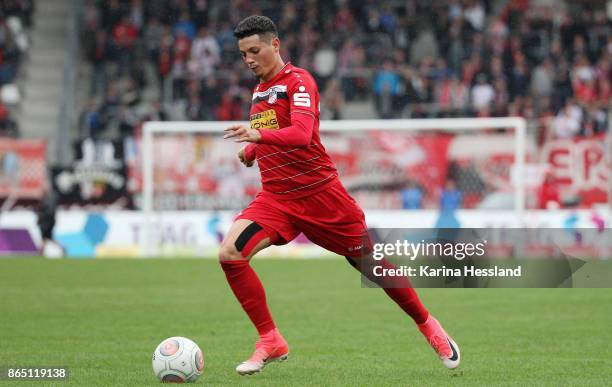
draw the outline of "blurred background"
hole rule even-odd
[[[2,0],[0,8],[0,254],[31,254],[44,248],[45,240],[55,239],[63,256],[141,256],[143,241],[156,240],[158,254],[212,255],[235,213],[247,204],[260,187],[257,168],[242,169],[236,158],[237,148],[213,135],[159,133],[154,144],[154,220],[142,217],[142,126],[145,121],[216,121],[247,120],[252,89],[257,83],[241,60],[232,31],[241,18],[260,13],[271,17],[279,28],[282,58],[310,71],[318,82],[323,120],[399,119],[519,116],[527,121],[526,168],[522,175],[513,177],[516,146],[513,128],[492,128],[460,132],[432,131],[384,132],[373,126],[349,134],[331,132],[322,138],[348,190],[365,209],[370,225],[413,227],[597,227],[605,230],[612,220],[612,144],[610,128],[612,37],[612,0],[590,0],[306,1],[190,0]],[[525,213],[514,208],[513,181],[524,179],[527,199]],[[146,225],[155,224],[156,236],[150,239],[144,236]]]

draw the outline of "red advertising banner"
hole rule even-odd
[[[18,199],[40,199],[43,195],[46,182],[46,144],[44,140],[0,138],[0,198],[4,198],[12,196]]]
[[[401,190],[409,184],[417,185],[422,192],[424,203],[432,207],[436,206],[438,192],[446,180],[448,166],[447,153],[453,136],[443,134],[419,135],[378,131],[354,133],[326,134],[325,147],[334,162],[347,189],[360,200],[366,208],[402,208]],[[261,188],[258,168],[246,168],[240,164],[236,154],[242,145],[230,143],[218,136],[194,135],[160,135],[153,140],[153,171],[156,208],[227,209],[239,208],[249,203]],[[125,147],[128,172],[128,190],[137,195],[142,192],[141,141],[137,139],[128,142]]]
[[[612,166],[607,164],[605,152],[605,141],[602,135],[601,137],[581,138],[570,140],[555,140],[545,143],[540,153],[541,157],[541,162],[548,165],[549,172],[563,193],[580,197],[580,207],[588,207],[596,203],[606,203],[608,199],[609,180],[612,173]]]
[[[440,133],[424,134],[401,133],[385,131],[369,131],[358,133],[325,134],[325,146],[336,166],[346,188],[366,209],[395,209],[402,208],[402,200],[401,191],[409,186],[419,187],[422,197],[422,205],[428,207],[436,207],[439,192],[447,178],[448,166],[448,149],[454,136]]]
[[[511,133],[466,133],[450,134],[441,132],[421,133],[381,131],[356,131],[339,133],[325,133],[324,142],[326,150],[334,162],[344,185],[353,197],[366,209],[440,208],[443,192],[458,190],[456,208],[493,209],[514,209],[514,186],[512,182],[512,172],[515,160],[515,136]],[[163,134],[155,137],[153,146],[154,196],[155,209],[238,209],[248,204],[261,187],[258,168],[243,168],[236,155],[241,145],[225,141],[220,136],[181,134]],[[596,203],[607,202],[607,192],[612,167],[606,164],[604,140],[595,137],[587,139],[549,141],[540,148],[528,143],[526,153],[528,162],[544,167],[557,179],[562,199],[569,195],[582,207],[589,207]],[[142,192],[141,147],[140,139],[128,141],[125,146],[128,171],[128,190],[137,196]],[[538,204],[528,202],[531,209]]]
[[[245,206],[260,189],[259,172],[257,168],[244,168],[236,155],[243,145],[224,141],[220,136],[198,135],[180,135],[159,135],[154,138],[153,147],[154,200],[156,209],[233,209]],[[128,180],[127,188],[130,193],[134,194],[137,204],[143,188],[142,173],[142,142],[140,138],[126,140],[124,146]]]

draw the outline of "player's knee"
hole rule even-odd
[[[231,244],[229,244],[223,243],[220,248],[218,257],[220,262],[227,261],[245,259],[239,251]]]

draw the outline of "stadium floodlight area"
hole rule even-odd
[[[526,166],[528,147],[525,119],[518,117],[466,118],[320,121],[321,140],[338,167],[343,183],[365,209],[385,200],[378,194],[364,193],[362,198],[358,192],[368,186],[397,190],[408,185],[417,186],[425,192],[424,207],[439,202],[439,193],[449,172],[451,166],[470,164],[469,157],[481,158],[476,169],[487,170],[478,176],[478,189],[500,188],[512,201],[510,210],[520,218],[526,207]],[[182,210],[209,210],[230,209],[236,211],[247,203],[250,196],[244,194],[242,200],[229,200],[235,195],[241,180],[250,179],[259,185],[257,168],[228,168],[227,163],[237,163],[236,151],[245,145],[222,139],[223,130],[232,125],[249,123],[233,121],[171,121],[167,122],[146,122],[143,127],[141,150],[142,161],[141,206],[144,217],[144,234],[143,243],[149,254],[155,253],[156,242],[153,236],[153,222],[160,213],[179,209],[174,200],[156,200],[156,195],[162,196],[169,190],[181,193],[188,191],[196,198],[183,203]],[[197,195],[206,196],[200,189],[206,184],[190,176],[203,171],[215,175],[214,179],[226,187],[216,188],[225,192],[215,201],[206,202],[209,207],[190,205],[198,201]],[[182,171],[183,177],[173,179],[184,184],[178,188],[163,163],[173,163],[172,167]],[[483,159],[478,154],[497,160],[505,158],[505,168]],[[459,175],[467,177],[474,168],[466,168]],[[382,171],[379,162],[386,166],[393,164],[388,171]],[[505,175],[503,184],[499,175]],[[390,158],[380,161],[381,156]],[[443,167],[435,169],[436,163]],[[480,199],[485,196],[476,194]]]

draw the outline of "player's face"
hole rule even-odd
[[[255,34],[244,38],[238,41],[240,52],[246,64],[257,77],[267,79],[273,71],[279,59],[278,55],[279,51],[280,42],[277,37],[272,37],[271,39],[261,38],[259,34]]]

